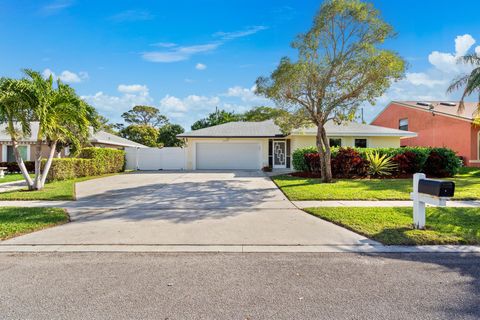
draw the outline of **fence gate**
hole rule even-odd
[[[126,148],[126,169],[133,170],[181,170],[185,169],[185,149],[178,147],[167,147],[163,148]]]

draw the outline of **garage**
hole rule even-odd
[[[261,148],[260,143],[250,142],[220,142],[216,143],[206,142],[196,143],[196,169],[213,170],[232,170],[236,169],[247,170],[257,170],[261,168]]]

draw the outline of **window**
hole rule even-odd
[[[399,122],[399,130],[409,131],[408,130],[408,119],[400,119]]]
[[[355,147],[358,148],[366,148],[367,146],[367,139],[355,139]]]
[[[13,146],[7,146],[7,162],[15,162],[15,156],[13,150]],[[18,149],[21,156],[24,161],[26,161],[28,160],[27,153],[27,146],[19,146]]]
[[[329,142],[330,147],[340,147],[342,146],[342,142],[341,138],[331,138],[330,137]]]

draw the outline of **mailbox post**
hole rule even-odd
[[[455,186],[453,182],[449,181],[426,179],[425,173],[416,173],[413,177],[413,191],[411,194],[411,198],[413,201],[413,217],[414,227],[417,229],[424,229],[426,221],[425,214],[425,206],[428,204],[439,206],[446,206],[446,201],[453,197]]]

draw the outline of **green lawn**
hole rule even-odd
[[[0,207],[0,240],[2,240],[23,234],[35,231],[67,222],[69,219],[65,210],[58,208],[30,208],[8,207]]]
[[[9,174],[5,174],[4,178],[2,178],[0,179],[0,183],[4,183],[8,182],[19,181],[24,179],[22,175],[23,174],[15,173],[11,173]]]
[[[115,174],[109,174],[107,175],[97,176],[78,178],[73,180],[55,181],[56,182],[47,183],[43,189],[39,191],[28,191],[27,189],[11,191],[7,192],[0,193],[0,200],[60,200],[75,200],[75,183],[88,180],[110,176]]]
[[[319,179],[313,179],[293,177],[292,176],[282,175],[283,176],[272,177],[274,181],[290,200],[408,200],[410,192],[412,191],[412,179],[344,179],[336,180],[332,183],[321,183]],[[480,199],[480,168],[462,168],[461,172],[453,178],[450,179],[456,182],[455,200],[471,200]]]
[[[412,208],[348,207],[323,207],[304,209],[309,213],[347,228],[351,230],[387,245],[422,245],[445,244],[463,244],[480,245],[480,208],[462,208],[428,207],[426,215],[426,230],[416,230],[412,228]]]

